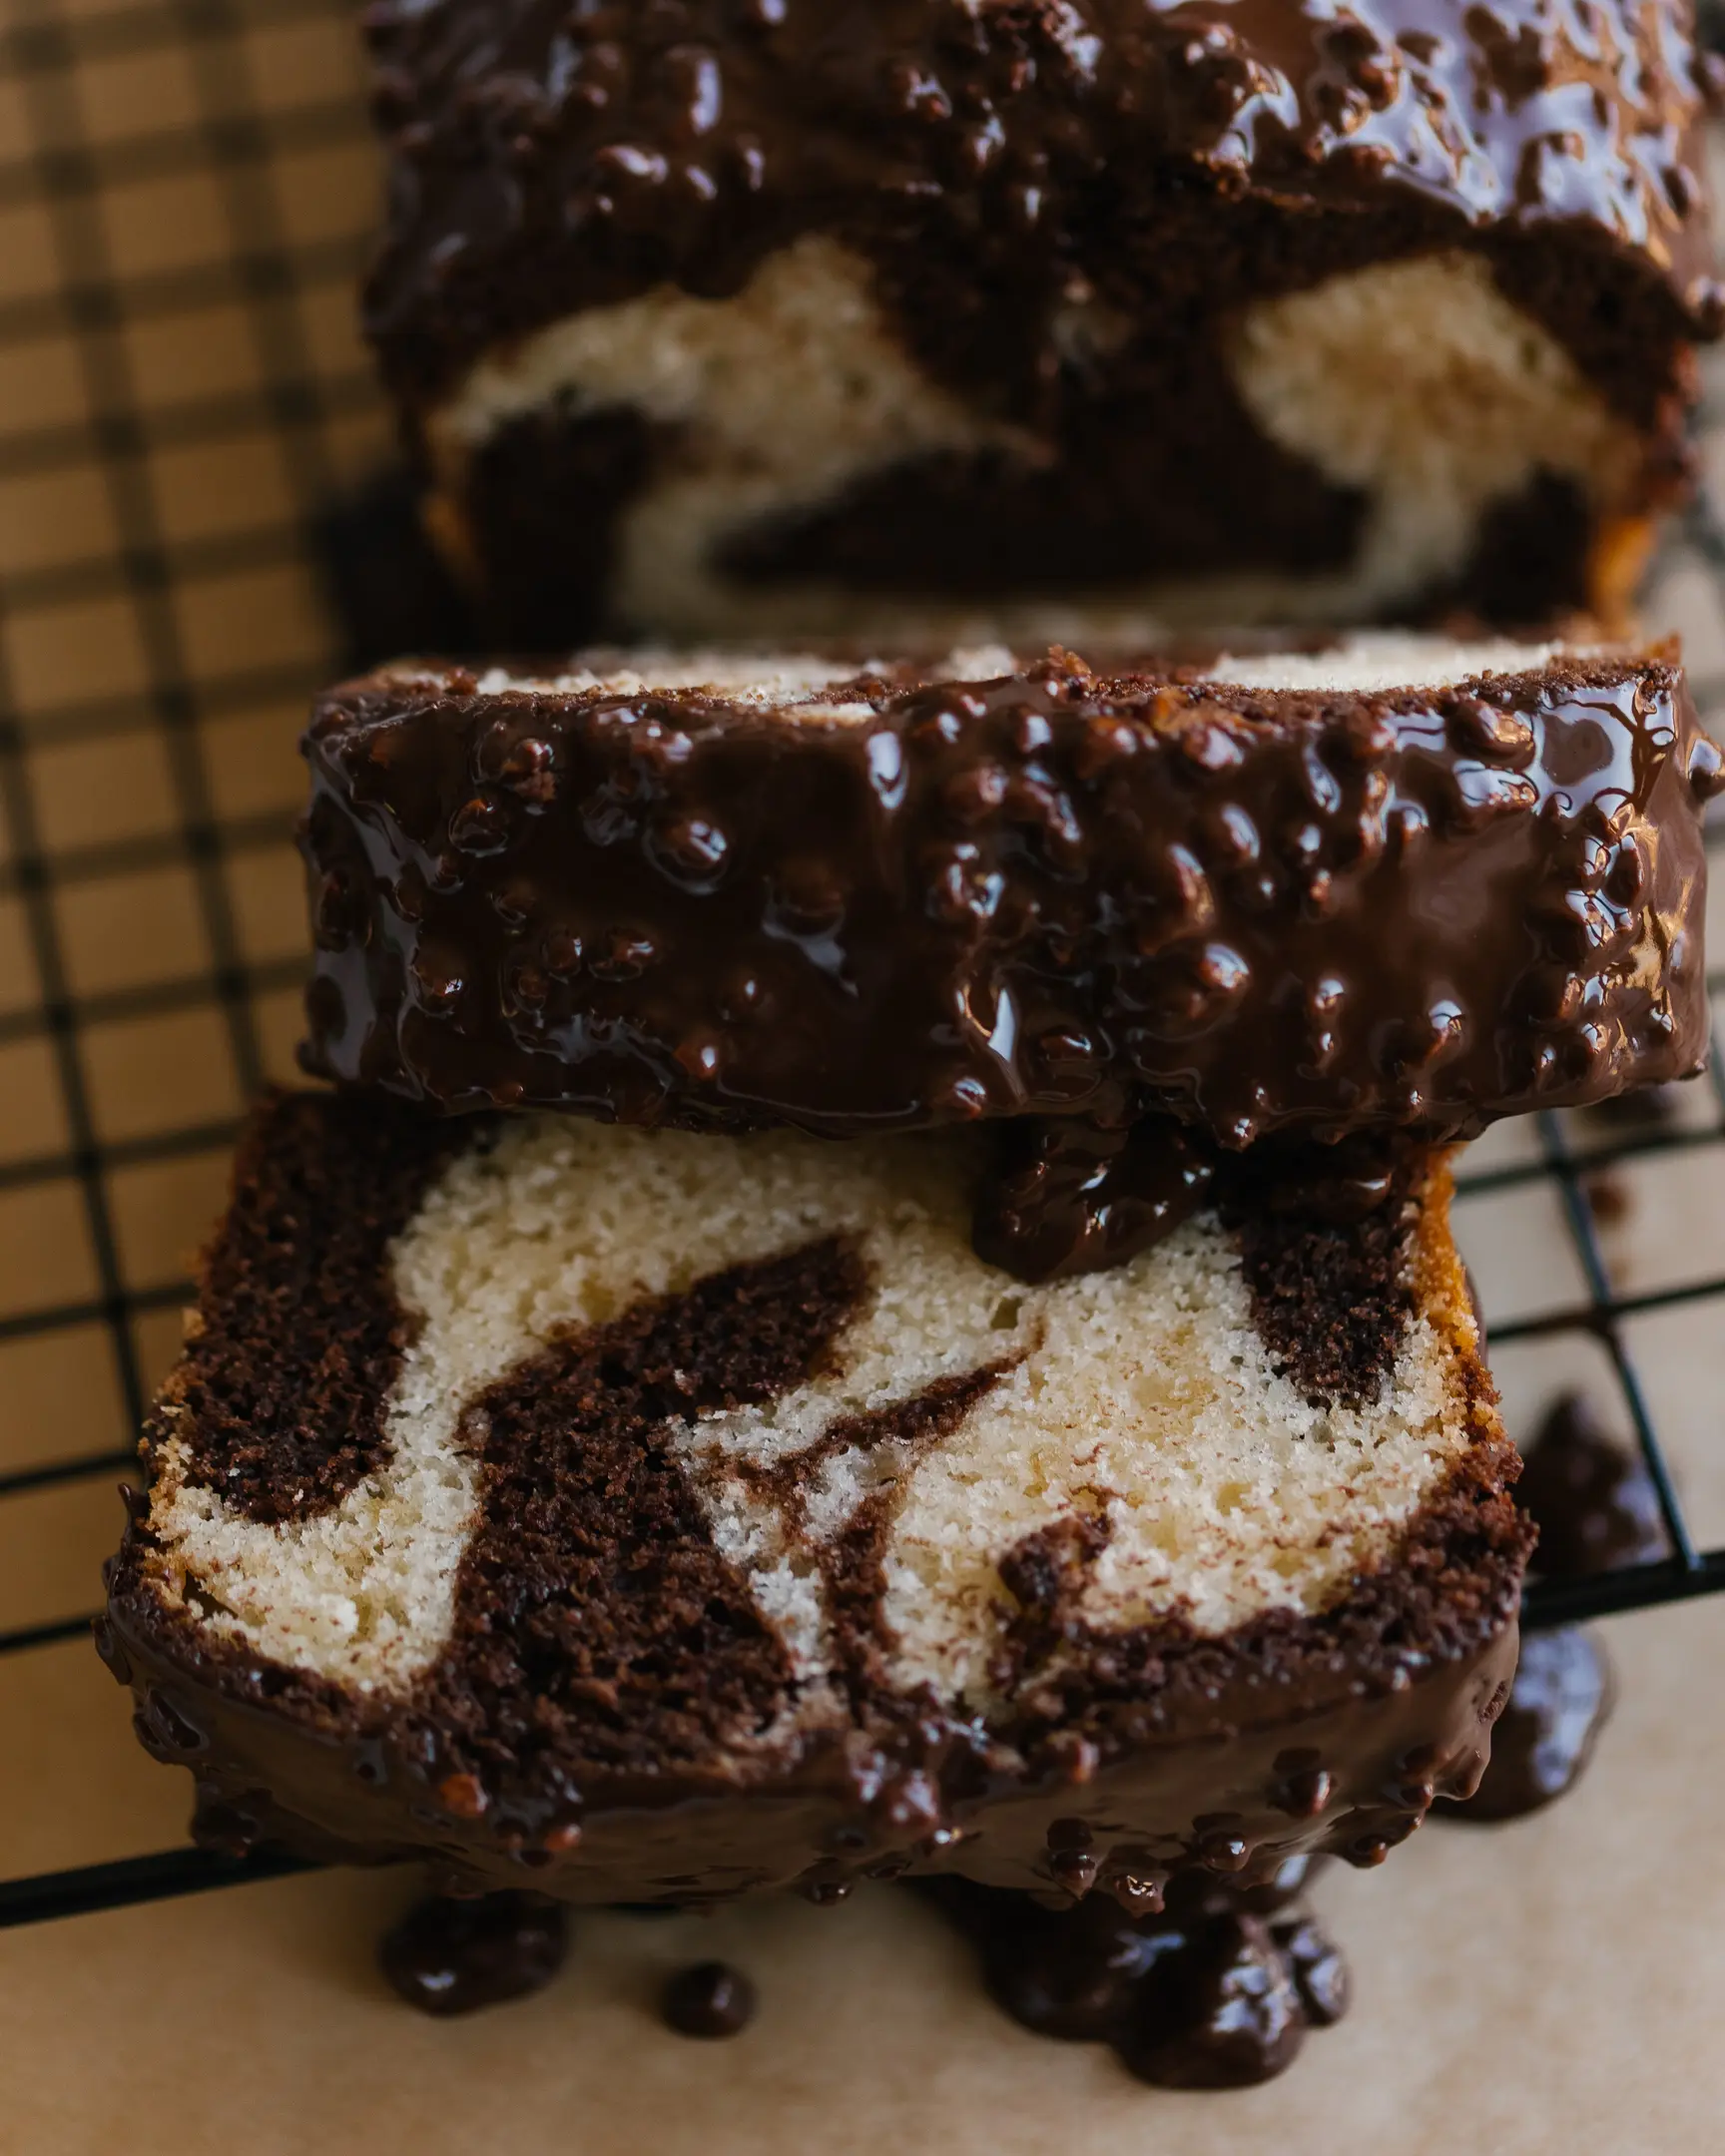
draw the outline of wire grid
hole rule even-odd
[[[305,697],[334,662],[336,634],[316,602],[312,535],[327,504],[379,463],[389,429],[351,323],[351,282],[375,216],[376,176],[344,0],[13,0],[0,73],[0,1663],[85,1634],[98,1564],[116,1539],[117,1515],[84,1500],[127,1467],[146,1401],[178,1339],[186,1260],[216,1209],[244,1103],[269,1076],[289,1074],[303,956],[302,900],[289,831],[301,785],[293,744]],[[1626,1328],[1645,1314],[1681,1308],[1706,1327],[1725,1298],[1725,1267],[1635,1294],[1618,1289],[1596,1216],[1602,1176],[1624,1165],[1725,1144],[1725,1065],[1716,1060],[1704,1113],[1648,1129],[1546,1115],[1514,1158],[1464,1171],[1461,1208],[1536,1188],[1554,1194],[1580,1292],[1491,1328],[1494,1349],[1581,1335],[1604,1352],[1623,1414],[1654,1478],[1673,1552],[1667,1561],[1529,1590],[1525,1621],[1545,1626],[1725,1589],[1725,1549],[1698,1550],[1682,1511]],[[238,1865],[185,1849],[0,1883],[0,1925],[105,1908],[294,1868],[278,1858]],[[1668,549],[1657,580],[1720,665],[1696,684],[1704,708],[1725,717],[1725,525],[1704,497]]]

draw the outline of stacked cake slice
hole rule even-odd
[[[1464,648],[1409,638],[1182,665],[980,654],[935,665],[599,658],[532,680],[405,665],[331,694],[314,723],[312,1060],[358,1090],[279,1098],[252,1130],[188,1344],[148,1435],[151,1486],[113,1580],[109,1652],[138,1688],[145,1740],[197,1774],[205,1833],[352,1856],[435,1855],[448,1878],[587,1898],[678,1901],[928,1869],[1043,1891],[1073,1874],[1145,1897],[1194,1866],[1249,1884],[1318,1849],[1370,1862],[1479,1773],[1510,1673],[1525,1535],[1447,1218],[1443,1139],[1494,1114],[1687,1071],[1700,1058],[1700,808],[1718,770],[1668,656],[1622,648]],[[434,1117],[381,1092],[539,1111]]]
[[[1384,34],[1289,0],[1255,11],[1016,0],[493,9],[452,1],[370,11],[397,185],[369,306],[450,557],[502,624],[541,633],[562,657],[396,661],[318,700],[304,840],[315,950],[304,1064],[334,1089],[275,1096],[250,1127],[180,1361],[158,1401],[101,1640],[154,1754],[192,1769],[202,1840],[354,1861],[424,1857],[446,1892],[684,1905],[784,1886],[831,1902],[863,1879],[919,1878],[982,1936],[997,1990],[1038,2025],[1110,2036],[1154,2080],[1261,2077],[1341,2005],[1336,1960],[1280,1903],[1320,1852],[1367,1866],[1479,1779],[1513,1674],[1527,1527],[1448,1217],[1449,1149],[1494,1119],[1688,1076],[1705,1056],[1702,812],[1721,776],[1671,650],[1588,628],[1480,629],[1561,604],[1616,611],[1639,520],[1676,485],[1690,338],[1714,326],[1690,172],[1694,67],[1662,0],[1613,0],[1582,29],[1530,0],[1523,25],[1435,3]],[[1465,594],[1458,632],[1191,630],[1226,602],[1262,619],[1432,617]],[[1067,1958],[1055,1990],[1005,1966],[1026,1924]],[[697,642],[569,649],[585,625]]]

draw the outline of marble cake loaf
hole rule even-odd
[[[973,1132],[828,1144],[787,1130],[735,1138],[635,1131],[559,1116],[442,1120],[351,1097],[289,1093],[265,1105],[241,1149],[232,1209],[205,1261],[201,1299],[144,1444],[149,1480],[110,1576],[103,1654],[134,1691],[144,1744],[196,1777],[203,1840],[372,1861],[426,1855],[461,1886],[527,1886],[572,1899],[690,1902],[783,1884],[834,1896],[853,1879],[934,1869],[1007,1887],[1106,1886],[1141,1908],[1195,1867],[1249,1886],[1307,1850],[1373,1864],[1417,1825],[1436,1793],[1471,1790],[1515,1664],[1517,1598],[1529,1533],[1503,1486],[1513,1472],[1449,1229],[1442,1157],[1412,1161],[1378,1209],[1345,1228],[1234,1197],[1126,1266],[1029,1290],[972,1256],[967,1235]]]
[[[782,1119],[831,1136],[1000,1116],[1087,1114],[1107,1124],[1163,1108],[1227,1148],[1280,1132],[1333,1137],[1367,1128],[1452,1134],[1509,1112],[1588,1101],[1693,1071],[1704,1055],[1702,805],[1720,771],[1670,651],[1378,636],[1207,664],[961,651],[927,665],[686,653],[593,654],[543,678],[404,662],[323,696],[307,736],[313,795],[304,833],[318,946],[309,998],[309,1068],[449,1108],[559,1106],[632,1121],[730,1130]]]
[[[1693,340],[1719,328],[1697,165],[1701,98],[1689,0],[1381,0],[1368,16],[1311,0],[659,0],[652,6],[416,0],[366,13],[391,179],[387,231],[366,286],[365,321],[428,475],[435,532],[488,599],[492,642],[560,649],[590,635],[948,637],[975,610],[1025,641],[1074,633],[1050,612],[1076,600],[1124,604],[1168,622],[1384,619],[1456,603],[1513,622],[1580,605],[1606,617],[1630,590],[1649,513],[1680,489]]]

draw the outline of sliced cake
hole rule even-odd
[[[637,7],[412,0],[366,10],[391,184],[386,234],[368,278],[365,322],[422,458],[436,533],[488,602],[492,636],[516,648],[565,646],[614,621],[632,634],[941,636],[979,606],[1035,639],[1078,593],[1172,621],[1378,619],[1456,601],[1509,621],[1627,598],[1650,513],[1681,487],[1692,341],[1720,326],[1699,174],[1702,85],[1689,0],[1604,0],[1580,14],[1554,0],[1386,0],[1364,12],[1299,0],[1147,6],[1143,0],[683,0]]]
[[[1380,1203],[1343,1225],[1256,1198],[1245,1180],[1127,1265],[1030,1287],[974,1256],[969,1217],[986,1153],[964,1132],[828,1144],[788,1130],[734,1138],[629,1130],[558,1116],[455,1120],[309,1093],[268,1103],[249,1132],[183,1353],[149,1424],[146,1487],[111,1577],[103,1652],[134,1691],[145,1745],[196,1776],[201,1838],[364,1861],[428,1855],[461,1886],[528,1886],[573,1899],[691,1901],[786,1884],[834,1896],[856,1878],[941,1870],[994,1886],[1113,1891],[1138,1908],[1195,1867],[1249,1885],[1314,1850],[1373,1864],[1417,1826],[1436,1795],[1472,1789],[1513,1670],[1526,1530],[1447,1220],[1442,1158],[1408,1159]]]
[[[1280,1130],[1330,1137],[1367,1127],[1449,1135],[1531,1107],[1587,1102],[1695,1070],[1705,1053],[1702,809],[1721,760],[1699,727],[1673,649],[1375,635],[1278,651],[1017,656],[996,646],[925,658],[599,652],[539,673],[402,663],[325,694],[306,736],[313,795],[305,830],[318,952],[308,1000],[310,1069],[448,1108],[539,1105],[722,1130],[785,1120],[834,1136],[1000,1116],[1172,1112],[1229,1148]]]

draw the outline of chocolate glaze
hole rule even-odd
[[[526,1996],[546,1986],[561,1969],[566,1950],[567,1918],[563,1907],[528,1892],[501,1891],[464,1899],[432,1894],[418,1901],[382,1938],[378,1951],[380,1970],[405,2001],[438,2018],[461,2015]]]
[[[946,380],[988,382],[1017,411],[1034,414],[1059,372],[1054,310],[1080,281],[1137,315],[1149,301],[1181,323],[1243,296],[1311,281],[1319,270],[1453,243],[1478,246],[1522,302],[1557,321],[1582,358],[1628,402],[1659,394],[1649,346],[1712,319],[1696,160],[1701,101],[1688,22],[1661,0],[1610,0],[1581,20],[1552,0],[1379,0],[1371,23],[1304,0],[1190,0],[1171,12],[1117,0],[884,0],[836,12],[827,0],[660,0],[656,6],[413,2],[368,9],[376,119],[392,153],[388,232],[366,285],[365,318],[392,381],[416,400],[444,391],[479,352],[578,309],[615,302],[667,281],[708,297],[737,291],[765,255],[808,230],[832,232],[869,257],[921,359]]]
[[[1001,1124],[997,1161],[978,1198],[972,1242],[978,1256],[1032,1283],[1121,1264],[1161,1239],[1204,1205],[1216,1178],[1216,1150],[1170,1117],[1151,1116],[1112,1125],[1086,1117],[1014,1119]]]
[[[1238,2087],[1269,2080],[1292,2064],[1308,2028],[1332,2025],[1347,2010],[1349,1978],[1340,1954],[1297,1900],[1311,1869],[1307,1858],[1294,1858],[1262,1886],[1242,1889],[1223,1880],[1193,1877],[1171,1883],[1160,1912],[1135,1915],[1106,1895],[1093,1895],[1064,1910],[958,1880],[932,1882],[921,1889],[976,1947],[989,1994],[1024,2027],[1058,2039],[1110,2043],[1135,2075],[1157,2085],[1188,2088]]]
[[[742,2033],[754,2017],[758,2004],[755,1986],[747,1974],[721,1961],[706,1961],[679,1971],[667,1982],[660,2007],[667,2026],[679,2033],[701,2039],[723,2039]]]
[[[1159,1107],[1233,1148],[1283,1129],[1330,1137],[1369,1126],[1451,1133],[1539,1105],[1584,1102],[1697,1068],[1705,1048],[1700,808],[1720,774],[1678,672],[1660,659],[1558,662],[1541,678],[1368,696],[1253,693],[1202,683],[1164,663],[1105,679],[1064,654],[993,683],[919,683],[913,669],[835,686],[873,715],[846,721],[746,710],[697,693],[477,692],[469,672],[410,668],[343,686],[319,701],[306,739],[313,793],[304,831],[317,945],[305,1061],[316,1072],[453,1109],[529,1104],[722,1130],[784,1119],[830,1135],[1024,1114],[1091,1115],[1107,1128]],[[983,1232],[1004,1248],[1007,1202]]]
[[[1652,1480],[1639,1456],[1609,1436],[1594,1404],[1584,1393],[1568,1392],[1553,1401],[1528,1447],[1515,1498],[1537,1525],[1536,1568],[1544,1577],[1575,1578],[1664,1557],[1669,1547]],[[1442,1811],[1465,1821],[1492,1822],[1521,1817],[1562,1795],[1583,1773],[1615,1702],[1615,1685],[1605,1648],[1581,1628],[1569,1627],[1525,1638],[1508,1704],[1495,1727],[1491,1761],[1475,1795],[1462,1805],[1442,1804]]]
[[[161,1554],[139,1505],[111,1573],[100,1650],[136,1695],[138,1735],[156,1757],[191,1768],[200,1792],[195,1835],[232,1852],[270,1844],[354,1863],[429,1856],[439,1886],[533,1888],[576,1901],[702,1902],[780,1885],[832,1901],[857,1880],[938,1870],[999,1886],[1069,1887],[1078,1870],[1140,1911],[1190,1871],[1250,1885],[1314,1849],[1373,1865],[1417,1827],[1437,1794],[1475,1786],[1513,1666],[1516,1609],[1528,1530],[1504,1489],[1514,1460],[1495,1429],[1488,1378],[1458,1338],[1474,1443],[1378,1564],[1364,1564],[1336,1604],[1317,1618],[1276,1611],[1217,1638],[1175,1616],[1122,1632],[1087,1625],[1079,1593],[1101,1534],[1034,1535],[1003,1560],[998,1705],[977,1716],[893,1687],[879,1650],[880,1518],[867,1504],[832,1556],[840,1668],[827,1693],[811,1700],[671,1457],[669,1429],[697,1405],[770,1398],[817,1364],[859,1291],[856,1256],[832,1240],[723,1273],[548,1346],[476,1402],[471,1438],[484,1460],[482,1519],[459,1568],[451,1643],[407,1696],[359,1695],[258,1658],[202,1620],[195,1581],[183,1609],[163,1599]],[[300,1094],[274,1101],[242,1160],[256,1182],[301,1189],[330,1119],[368,1117],[374,1174],[384,1180],[422,1147],[425,1123],[398,1108]],[[280,1303],[276,1336],[258,1332],[262,1295],[219,1242],[199,1316],[204,1332],[267,1355],[300,1314]],[[981,1369],[881,1411],[880,1435],[911,1445],[993,1382]],[[378,1292],[349,1251],[326,1299],[309,1304],[303,1351]],[[1360,1315],[1307,1307],[1323,1338],[1352,1338]]]

